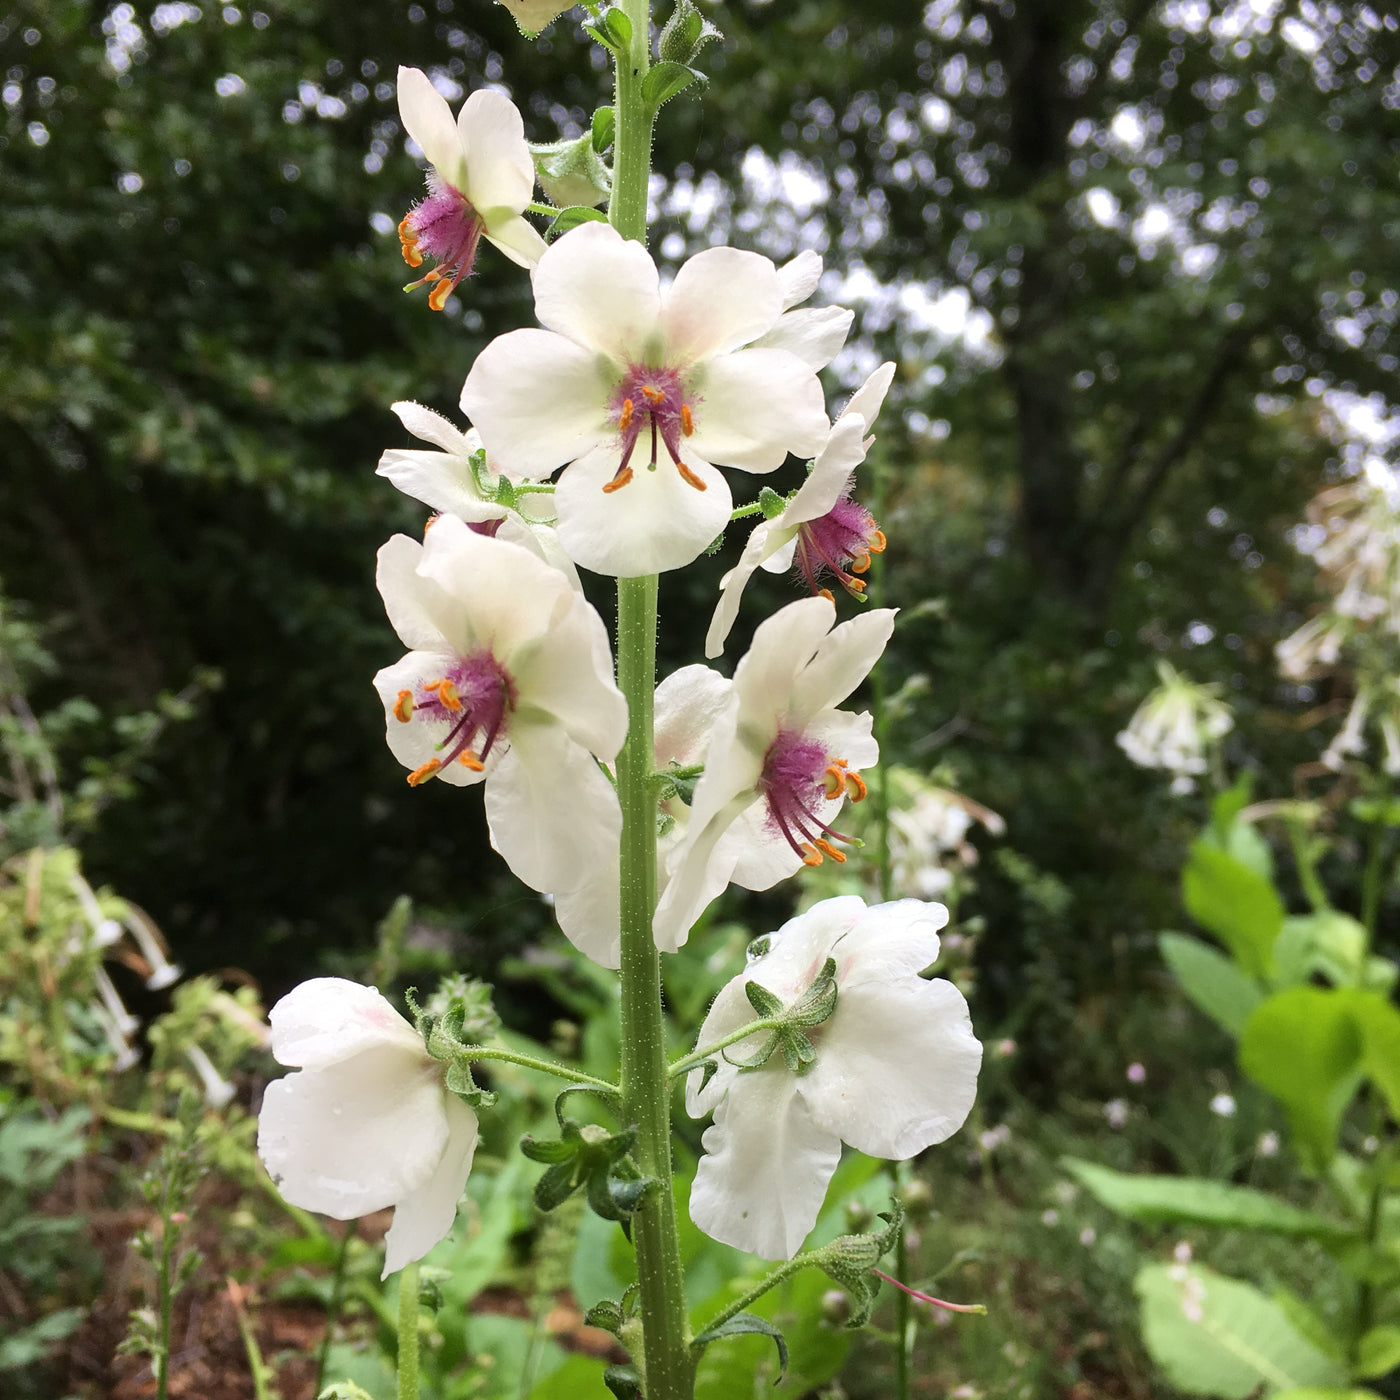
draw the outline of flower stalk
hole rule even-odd
[[[398,1322],[398,1347],[396,1400],[419,1400],[419,1263],[414,1261],[404,1267],[400,1275]]]

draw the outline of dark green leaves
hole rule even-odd
[[[643,1177],[628,1155],[635,1140],[634,1128],[614,1135],[596,1124],[578,1125],[573,1119],[561,1119],[561,1138],[541,1141],[528,1134],[521,1139],[521,1149],[525,1157],[548,1166],[533,1191],[536,1205],[543,1211],[553,1210],[582,1188],[590,1206],[601,1218],[626,1224],[642,1197],[658,1184],[654,1178]]]
[[[737,1062],[742,1070],[756,1070],[765,1066],[774,1053],[780,1051],[789,1069],[794,1073],[802,1073],[816,1062],[816,1050],[805,1031],[827,1020],[835,1009],[838,994],[835,978],[835,959],[828,958],[822,969],[811,985],[793,1005],[785,1010],[781,999],[756,981],[746,981],[744,988],[746,996],[759,1018],[769,1021],[781,1018],[782,1024],[773,1029],[764,1045],[747,1060]]]
[[[709,81],[703,73],[682,63],[662,61],[653,66],[647,73],[642,82],[641,89],[643,99],[653,111],[690,85],[697,83],[704,85]]]
[[[723,37],[720,30],[706,19],[690,0],[678,0],[676,7],[660,33],[657,49],[661,61],[690,65],[706,44]]]
[[[786,1373],[789,1359],[786,1341],[781,1331],[771,1322],[755,1315],[741,1312],[722,1323],[699,1334],[691,1343],[691,1351],[698,1357],[710,1343],[727,1336],[761,1334],[773,1339],[778,1352],[779,1362],[779,1382]]]

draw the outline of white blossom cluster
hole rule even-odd
[[[1366,757],[1368,728],[1380,735],[1382,768],[1392,775],[1400,774],[1400,694],[1395,673],[1400,654],[1400,485],[1389,470],[1375,460],[1354,480],[1322,490],[1309,504],[1305,547],[1318,564],[1320,583],[1331,595],[1325,607],[1277,645],[1276,655],[1282,675],[1296,681],[1312,681],[1349,668],[1353,674],[1354,693],[1342,726],[1320,757],[1325,766],[1340,771],[1347,759]]]
[[[879,759],[870,714],[842,708],[878,660],[894,628],[894,609],[867,609],[840,623],[828,579],[859,596],[865,569],[885,538],[850,492],[895,367],[882,365],[832,422],[818,377],[847,337],[850,311],[807,308],[822,262],[807,252],[781,268],[755,253],[719,246],[694,255],[665,286],[649,253],[602,222],[583,222],[547,246],[524,219],[534,180],[520,114],[499,93],[475,92],[456,118],[422,73],[399,71],[402,123],[429,160],[428,196],[400,225],[403,248],[439,310],[470,270],[481,238],[530,270],[539,326],[501,334],[476,357],[460,394],[469,429],[410,402],[393,406],[405,428],[427,447],[386,451],[378,471],[436,512],[422,541],[398,534],[379,550],[377,586],[406,654],[375,677],[390,746],[413,784],[481,785],[491,844],[523,882],[551,898],[563,933],[600,965],[618,967],[621,812],[612,774],[630,720],[603,621],[580,589],[579,568],[625,579],[680,568],[704,553],[730,524],[734,503],[722,468],[770,474],[793,454],[813,461],[805,486],[754,528],[739,564],[725,579],[705,650],[720,655],[755,569],[793,567],[814,592],[761,623],[730,676],[698,664],[669,675],[655,691],[659,893],[652,932],[662,952],[683,945],[708,905],[731,884],[760,891],[806,866],[847,859],[837,813],[867,793],[862,773]],[[835,967],[836,1009],[809,1033],[818,1059],[798,1075],[779,1054],[741,1071],[731,1050],[707,1083],[696,1070],[686,1098],[692,1114],[713,1113],[691,1211],[712,1236],[775,1258],[792,1256],[813,1224],[844,1141],[881,1157],[906,1158],[954,1133],[970,1112],[981,1053],[959,991],[919,975],[937,956],[945,909],[913,900],[874,908],[848,898],[824,901],[770,937],[762,954],[720,994],[701,1033],[702,1045],[754,1020],[744,985],[755,981],[786,1005],[802,999],[830,959]],[[297,988],[272,1010],[273,1052],[297,1071],[269,1088],[258,1135],[261,1155],[288,1201],[344,1219],[396,1205],[385,1273],[421,1256],[449,1230],[477,1142],[477,1114],[445,1085],[443,1064],[377,991],[321,978]],[[549,1],[513,0],[523,25],[548,22]]]
[[[1197,777],[1208,770],[1210,749],[1234,727],[1230,707],[1219,698],[1220,685],[1194,683],[1162,659],[1156,663],[1160,684],[1141,703],[1125,728],[1115,738],[1130,760],[1142,767],[1163,770],[1173,775],[1172,791],[1179,794],[1192,791]]]

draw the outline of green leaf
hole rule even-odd
[[[663,61],[656,64],[648,71],[642,82],[641,93],[643,100],[654,110],[689,86],[697,82],[705,85],[707,81],[702,73],[681,63]]]
[[[628,1365],[612,1365],[605,1369],[602,1379],[617,1400],[642,1400],[640,1376],[635,1367]]]
[[[1313,987],[1296,987],[1262,1001],[1248,1019],[1240,1040],[1239,1057],[1243,1072],[1282,1103],[1305,1164],[1314,1172],[1323,1170],[1335,1154],[1340,1121],[1360,1082],[1362,1039],[1347,993]]]
[[[1251,1285],[1225,1277],[1199,1265],[1152,1265],[1140,1269],[1133,1286],[1141,1301],[1142,1330],[1148,1350],[1174,1387],[1187,1393],[1245,1400],[1262,1386],[1269,1392],[1307,1385],[1334,1385],[1346,1382],[1346,1370],[1297,1333],[1280,1307]]]
[[[777,1349],[779,1361],[778,1383],[782,1380],[788,1370],[789,1358],[788,1347],[782,1331],[768,1320],[746,1312],[740,1312],[717,1327],[711,1328],[695,1337],[691,1344],[691,1351],[698,1356],[712,1342],[728,1336],[751,1334],[760,1334],[772,1338]]]
[[[615,111],[610,105],[594,110],[591,126],[591,133],[594,150],[601,155],[612,145],[615,137]]]
[[[1238,1038],[1250,1013],[1265,998],[1261,985],[1241,970],[1236,963],[1199,939],[1183,934],[1165,932],[1159,935],[1159,948],[1163,960],[1175,975],[1182,990],[1192,1003],[1229,1033]]]
[[[1363,926],[1350,916],[1335,910],[1326,910],[1313,914],[1286,918],[1274,949],[1278,981],[1281,986],[1301,985],[1319,973],[1335,986],[1357,986],[1363,978],[1368,952],[1368,937]]]
[[[1103,1204],[1130,1219],[1145,1223],[1187,1223],[1321,1239],[1353,1234],[1347,1226],[1254,1189],[1200,1178],[1123,1173],[1076,1158],[1063,1158],[1062,1165]]]
[[[1305,1386],[1274,1393],[1268,1400],[1384,1400],[1378,1393],[1367,1388],[1327,1387]]]
[[[1357,992],[1352,999],[1353,1013],[1361,1030],[1363,1042],[1363,1060],[1366,1072],[1384,1096],[1393,1120],[1400,1123],[1400,1011],[1380,994],[1373,992]]]
[[[607,215],[600,210],[589,206],[574,205],[561,210],[548,226],[545,235],[546,241],[551,242],[566,232],[584,222],[594,221],[607,222]]]
[[[1355,1374],[1361,1378],[1380,1378],[1400,1366],[1400,1325],[1381,1325],[1371,1329],[1361,1337],[1358,1344]]]
[[[777,995],[757,982],[750,980],[744,984],[745,995],[758,1017],[766,1019],[777,1017],[783,1011],[783,1003]]]
[[[1246,973],[1260,977],[1272,971],[1272,948],[1284,921],[1284,909],[1271,882],[1240,860],[1200,838],[1193,845],[1182,879],[1183,902],[1192,917],[1226,946]]]
[[[84,1309],[75,1307],[55,1311],[0,1341],[0,1372],[22,1368],[43,1359],[54,1345],[66,1338],[77,1329],[86,1315]]]

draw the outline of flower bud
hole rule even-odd
[[[559,207],[578,206],[594,207],[604,202],[611,193],[611,172],[596,149],[591,133],[572,140],[565,140],[545,145],[531,145],[531,151],[539,184],[551,201]]]
[[[859,1233],[868,1229],[874,1218],[872,1210],[861,1201],[852,1199],[845,1205],[845,1214],[847,1226],[850,1232]]]
[[[914,1178],[903,1186],[900,1197],[906,1213],[911,1221],[923,1220],[933,1212],[933,1196],[932,1189],[928,1182],[919,1178]]]
[[[820,1315],[823,1321],[832,1326],[845,1326],[851,1315],[851,1305],[849,1297],[845,1291],[838,1289],[830,1289],[823,1294],[820,1305]]]

